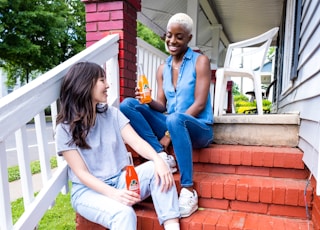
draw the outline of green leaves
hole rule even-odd
[[[81,1],[75,0],[57,0],[53,1],[43,0],[14,0],[6,1],[0,0],[0,59],[4,65],[11,66],[6,68],[7,72],[8,78],[12,77],[16,79],[8,79],[7,83],[17,82],[17,77],[22,84],[29,82],[29,78],[36,73],[44,72],[61,63],[85,48],[85,16],[84,5]],[[24,73],[22,75],[16,73]]]
[[[164,42],[161,38],[150,29],[142,24],[143,23],[138,22],[137,27],[137,36],[163,52],[166,52]]]

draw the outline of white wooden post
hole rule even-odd
[[[119,97],[120,86],[119,83],[119,71],[118,56],[114,56],[113,58],[109,59],[106,63],[106,73],[107,81],[110,86],[109,90],[108,88],[109,93],[108,98],[108,104],[110,104],[116,107],[119,107],[120,102]]]
[[[212,41],[211,58],[211,69],[217,69],[218,67],[219,62],[220,48],[219,46],[220,42],[220,35],[222,28],[222,26],[220,25],[216,25],[212,27]]]
[[[197,49],[197,43],[198,25],[198,21],[199,5],[199,1],[197,0],[188,0],[187,3],[187,13],[193,20],[193,29],[192,31],[193,37],[189,44],[189,46],[193,48],[193,49]]]
[[[0,141],[0,153],[1,157],[0,164],[0,221],[0,229],[6,230],[7,229],[12,229],[13,224],[12,221],[12,215],[10,202],[9,187],[8,179],[7,162],[6,150],[5,145],[3,141]]]
[[[28,147],[26,129],[26,124],[19,129],[15,132],[16,144],[18,160],[21,182],[22,192],[25,210],[33,200],[34,198],[34,193],[32,181],[32,176],[30,166],[30,161]]]
[[[41,173],[43,185],[45,185],[52,175],[51,170],[50,160],[48,147],[48,143],[46,131],[46,124],[44,111],[41,111],[40,113],[36,115],[34,119],[35,121],[36,133],[38,146],[40,165],[41,169]]]

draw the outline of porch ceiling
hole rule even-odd
[[[236,0],[198,0],[200,5],[199,9],[197,41],[197,46],[202,47],[208,47],[208,45],[212,36],[212,27],[220,25],[222,28],[222,34],[220,37],[224,43],[235,42],[250,38],[262,33],[276,26],[280,25],[284,0]],[[188,13],[188,9],[187,4],[193,1],[191,0],[142,0],[142,9],[138,16],[138,20],[147,25],[160,35],[165,33],[167,22],[172,15],[178,12],[183,12]]]

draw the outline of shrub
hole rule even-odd
[[[242,94],[238,94],[240,95],[235,95],[233,96],[234,102],[235,110],[237,114],[253,114],[257,113],[256,108],[256,101],[250,102],[248,98],[244,95]],[[270,111],[272,104],[269,100],[263,100],[263,109],[264,113],[270,113]]]

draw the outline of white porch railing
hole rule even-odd
[[[146,42],[139,38],[137,38],[137,64],[142,64],[144,73],[149,81],[149,85],[152,90],[151,92],[152,94],[152,98],[156,98],[157,89],[156,86],[156,72],[159,65],[163,63],[168,56],[164,53],[162,52],[158,49],[152,46]],[[137,69],[137,74],[139,74],[139,72]]]
[[[110,86],[108,96],[109,105],[119,106],[119,77],[118,54],[119,51],[118,44],[119,35],[110,35],[99,41],[80,53],[12,93],[0,99],[0,198],[0,230],[23,229],[34,229],[49,207],[53,204],[55,199],[61,190],[64,193],[68,191],[67,174],[67,168],[65,163],[62,158],[58,158],[58,168],[52,176],[50,168],[50,158],[48,152],[48,143],[45,133],[46,124],[44,111],[46,107],[51,106],[52,120],[53,130],[55,127],[55,120],[57,113],[57,106],[56,101],[59,95],[61,81],[70,66],[80,61],[90,61],[95,62],[105,67],[107,75],[107,79]],[[6,140],[10,134],[15,134],[18,158],[18,165],[20,170],[21,178],[22,195],[24,199],[24,206],[26,210],[17,222],[13,225],[11,208],[7,166]],[[152,94],[154,98],[156,94],[156,85],[155,76],[157,68],[164,59],[168,56],[142,40],[138,38],[137,55],[138,63],[142,63],[152,89]],[[43,186],[35,198],[34,194],[28,149],[26,124],[34,117]]]
[[[0,165],[0,230],[23,229],[34,229],[48,208],[53,204],[55,199],[60,191],[66,191],[68,186],[66,164],[61,158],[58,162],[58,168],[53,175],[51,175],[50,162],[50,158],[48,154],[48,142],[46,138],[45,131],[46,125],[44,112],[45,108],[51,105],[53,125],[55,127],[55,119],[57,112],[57,108],[56,101],[59,96],[61,80],[70,66],[80,61],[91,61],[100,64],[106,68],[107,78],[110,85],[108,101],[117,107],[119,103],[119,77],[118,54],[119,50],[118,45],[119,35],[110,35],[97,42],[72,58],[54,68],[23,87],[0,99]],[[21,176],[21,184],[24,201],[25,211],[18,221],[13,225],[11,208],[7,166],[7,156],[5,143],[8,136],[15,133],[19,167]],[[43,187],[35,198],[33,189],[26,130],[26,124],[34,117]]]

